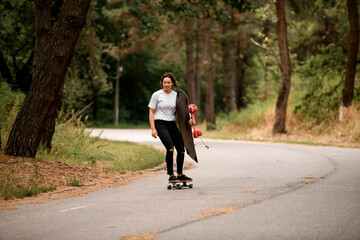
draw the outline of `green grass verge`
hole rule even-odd
[[[69,120],[63,120],[57,125],[53,140],[53,145],[52,150],[49,154],[45,149],[40,148],[36,157],[48,161],[55,161],[62,162],[73,165],[83,165],[94,166],[99,165],[106,166],[106,171],[119,172],[124,170],[133,171],[137,171],[154,167],[162,163],[165,155],[152,147],[128,142],[123,142],[103,140],[97,137],[90,137],[90,133],[85,131],[85,124],[78,118],[72,118]]]

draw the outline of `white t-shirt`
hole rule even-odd
[[[155,92],[154,92],[150,100],[148,107],[154,109],[155,109],[154,118],[154,120],[156,120],[175,121],[176,101],[176,96],[177,96],[176,92],[172,90],[171,93],[167,94],[163,90],[159,90]]]

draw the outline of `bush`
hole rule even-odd
[[[337,47],[333,44],[330,45],[321,49],[322,54],[314,55],[309,58],[300,66],[296,68],[295,80],[293,85],[292,94],[297,99],[295,103],[296,105],[294,111],[300,113],[305,119],[309,117],[314,119],[318,119],[321,121],[327,118],[331,115],[335,116],[339,108],[342,90],[344,82],[343,78],[345,70],[345,64],[344,60],[346,57],[341,47]]]
[[[18,92],[12,91],[9,85],[5,82],[4,82],[0,84],[0,122],[1,140],[2,146],[5,146],[10,132],[13,124],[16,118],[18,112],[23,101],[25,97],[25,94]]]

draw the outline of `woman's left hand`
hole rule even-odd
[[[152,137],[157,138],[158,134],[156,129],[152,129]]]
[[[189,125],[193,125],[193,122],[191,118],[190,117],[189,124]]]

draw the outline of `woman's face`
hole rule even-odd
[[[172,86],[173,86],[173,84],[170,78],[169,77],[165,77],[163,80],[163,87],[165,91],[170,91]]]

